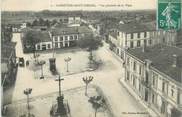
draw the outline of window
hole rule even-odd
[[[139,91],[141,91],[141,84],[139,84]]]
[[[54,38],[55,43],[57,40],[58,42],[58,37],[56,35]]]
[[[136,89],[136,76],[133,76],[133,85]]]
[[[162,92],[165,92],[165,82],[163,82],[162,85]]]
[[[68,39],[68,36],[65,36],[65,41],[69,40]]]
[[[147,32],[144,32],[144,37],[147,37]]]
[[[162,39],[163,43],[165,43],[165,38]]]
[[[133,39],[133,33],[131,33],[131,39]]]
[[[134,44],[133,46],[133,41],[130,42],[130,47],[133,48]]]
[[[148,85],[149,82],[149,74],[150,73],[146,72],[146,76],[145,81]]]
[[[58,43],[55,43],[55,48],[58,48]]]
[[[40,50],[40,45],[37,45],[37,50]]]
[[[154,76],[152,80],[154,80],[152,82],[154,87],[155,85],[155,78]]]
[[[148,43],[149,43],[150,46],[152,44],[152,40],[150,39]]]
[[[77,39],[77,35],[76,36],[75,34],[74,39]]]
[[[134,60],[133,65],[133,70],[136,71],[136,62]]]
[[[127,73],[127,80],[129,80],[130,74],[128,70]]]
[[[139,39],[137,42],[137,47],[140,47],[141,43]]]
[[[63,36],[61,36],[60,39],[60,41],[63,41]]]
[[[152,102],[154,105],[155,101],[155,96],[156,95],[152,94]]]
[[[141,76],[142,72],[142,66],[140,64],[139,69],[139,73]]]
[[[140,38],[140,33],[137,33],[137,37]]]
[[[73,40],[73,36],[70,36],[70,40]]]
[[[172,98],[174,95],[174,91],[175,90],[171,89],[171,94]]]
[[[47,46],[48,49],[52,47],[51,46],[49,43]]]
[[[128,56],[127,60],[127,64],[129,67],[130,62],[130,58]]]

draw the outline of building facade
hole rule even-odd
[[[175,41],[175,33],[172,31],[158,31],[154,28],[142,24],[132,23],[127,23],[129,24],[125,24],[119,25],[117,29],[113,29],[109,34],[109,39],[111,42],[111,43],[115,44],[115,50],[120,57],[123,58],[124,58],[124,52],[125,48],[139,48],[145,46],[153,46],[157,44],[161,43],[169,45],[174,45]],[[117,40],[117,44],[114,43],[116,42],[113,42],[113,37]],[[115,34],[115,36],[113,36],[113,31]]]
[[[80,26],[81,22],[81,18],[78,16],[69,16],[65,17],[60,17],[60,22],[64,24],[68,24],[69,27]]]
[[[76,41],[80,39],[81,38],[86,37],[84,36],[92,34],[92,31],[88,28],[85,26],[81,26],[79,27],[68,27],[56,29],[52,30],[51,36],[52,38],[53,46],[54,48],[58,48],[71,47],[76,46]]]
[[[10,85],[15,82],[16,76],[17,67],[16,62],[16,56],[15,47],[16,43],[10,42],[6,43],[3,43],[1,47],[1,68],[4,68],[1,71],[1,83],[3,84],[1,84],[3,88],[5,88],[9,85]]]
[[[160,115],[160,117],[181,117],[182,115],[182,60],[182,56],[181,49],[174,47],[155,45],[157,46],[145,48],[145,50],[141,48],[134,49],[130,49],[126,50],[125,63],[125,80],[129,86],[133,88],[133,89],[148,107],[152,109]]]

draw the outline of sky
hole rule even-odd
[[[156,9],[156,0],[1,0],[1,7],[2,11],[38,11],[47,9],[50,10],[135,10],[152,9]]]

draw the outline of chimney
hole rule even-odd
[[[172,63],[173,61],[172,66],[172,67],[176,67],[177,65],[177,55],[175,54],[173,54],[173,58],[171,59],[173,59]]]

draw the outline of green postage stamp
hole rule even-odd
[[[177,30],[181,28],[181,0],[158,0],[157,18],[158,29],[170,30],[172,29]]]

